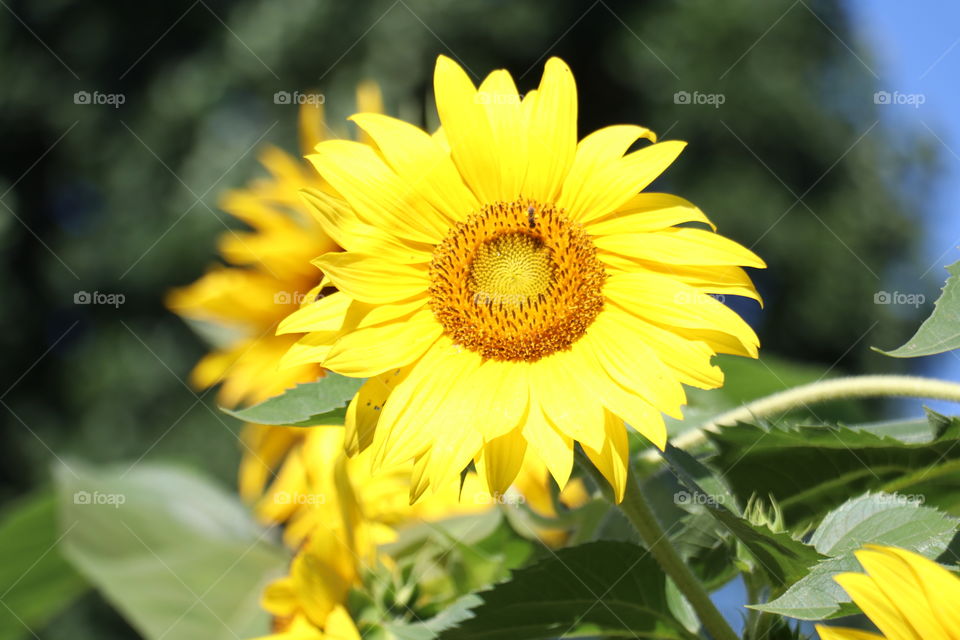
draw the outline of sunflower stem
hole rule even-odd
[[[628,469],[628,473],[623,501],[617,505],[639,534],[642,541],[664,571],[674,582],[687,599],[697,614],[703,626],[714,640],[738,640],[738,637],[723,617],[710,598],[708,593],[678,553],[647,502],[632,469]],[[609,486],[607,481],[581,450],[577,449],[577,462],[594,480],[601,487]]]
[[[782,414],[794,409],[833,400],[888,396],[924,398],[960,402],[960,384],[933,378],[901,375],[863,375],[820,381],[796,387],[761,398],[716,416],[700,428],[683,434],[674,440],[673,444],[680,448],[695,446],[705,441],[705,431],[714,431],[721,426]],[[651,451],[643,457],[652,461],[659,458],[659,452]]]

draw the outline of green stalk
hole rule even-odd
[[[820,381],[796,387],[758,399],[717,416],[698,429],[687,432],[672,440],[675,447],[686,448],[701,444],[705,439],[705,431],[715,431],[718,427],[782,414],[797,408],[833,400],[888,396],[924,398],[944,400],[960,403],[960,384],[932,378],[901,375],[863,375]],[[651,461],[659,459],[658,451],[649,451],[643,457]]]
[[[739,640],[737,635],[727,623],[710,598],[708,593],[675,549],[646,500],[632,470],[629,469],[623,501],[618,506],[639,534],[645,545],[664,571],[674,582],[690,603],[704,627],[714,640]],[[583,453],[577,449],[577,462],[587,471],[599,486],[608,488],[608,482]]]

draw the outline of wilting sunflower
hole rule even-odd
[[[882,635],[852,629],[816,626],[821,640],[960,640],[960,579],[934,562],[912,552],[893,547],[871,545],[855,554],[867,574],[849,573],[837,575],[836,580],[865,614],[877,627]]]
[[[280,333],[309,333],[284,356],[288,367],[316,363],[344,375],[370,378],[353,403],[347,443],[357,450],[372,445],[377,467],[414,461],[416,487],[444,486],[473,461],[492,493],[504,492],[529,456],[544,463],[562,488],[570,477],[575,443],[579,443],[621,497],[626,484],[628,444],[624,420],[661,449],[668,438],[660,412],[680,418],[685,384],[711,389],[723,383],[722,371],[710,362],[716,352],[756,357],[759,340],[744,320],[710,294],[733,294],[760,299],[742,266],[765,266],[751,251],[719,235],[699,208],[676,196],[642,192],[681,152],[684,142],[658,142],[647,128],[625,125],[604,128],[577,142],[577,98],[572,73],[560,59],[549,59],[539,87],[520,98],[509,72],[495,70],[477,89],[457,63],[440,56],[433,83],[442,128],[434,137],[410,124],[378,114],[360,113],[352,118],[378,147],[346,141],[321,142],[309,159],[338,195],[307,190],[322,227],[345,251],[323,255],[313,261],[339,291],[296,312],[281,324]],[[642,138],[652,144],[628,152]]]
[[[299,194],[303,188],[331,189],[308,164],[278,148],[269,146],[259,157],[270,176],[254,180],[244,188],[226,193],[221,200],[221,208],[250,227],[250,231],[230,231],[220,235],[219,248],[224,264],[212,268],[193,284],[171,291],[166,303],[172,310],[213,335],[218,344],[193,370],[190,381],[199,390],[219,384],[218,400],[227,407],[259,402],[301,382],[313,381],[324,374],[322,368],[313,363],[278,371],[277,362],[296,340],[296,336],[278,336],[274,333],[279,322],[310,296],[316,296],[320,278],[310,259],[337,247],[315,219]],[[241,495],[250,502],[256,499],[286,453],[307,434],[305,430],[248,424],[242,435],[245,449],[239,473]],[[321,103],[309,102],[300,107],[300,144],[305,153],[328,136]],[[378,85],[364,82],[357,88],[357,104],[361,109],[378,112],[383,108]]]

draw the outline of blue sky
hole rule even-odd
[[[947,275],[943,267],[960,259],[960,107],[960,3],[955,0],[847,0],[847,5],[857,37],[873,57],[864,61],[879,78],[877,86],[890,93],[923,96],[923,104],[916,106],[905,104],[878,108],[881,126],[904,135],[929,136],[938,147],[941,164],[927,208],[922,212],[925,220],[924,259],[907,278],[944,280]],[[736,579],[714,595],[730,622],[739,630],[742,626],[742,604],[747,598],[742,582]],[[960,358],[954,353],[915,361],[919,372],[960,380]],[[924,401],[927,406],[946,413],[957,414],[956,405]],[[905,403],[901,410],[905,416],[916,416],[917,407],[914,403]],[[932,311],[932,300],[924,308]]]
[[[940,152],[941,171],[935,179],[928,208],[923,211],[925,222],[924,264],[916,265],[916,277],[943,280],[947,274],[942,268],[960,259],[960,108],[960,4],[954,0],[848,0],[847,5],[857,36],[874,56],[867,62],[879,77],[878,86],[893,94],[922,96],[923,103],[917,106],[907,104],[878,108],[881,126],[930,137]],[[921,371],[960,380],[960,356],[950,353],[917,364]],[[932,407],[956,413],[956,405],[929,403]],[[932,303],[928,301],[927,308],[932,310]]]

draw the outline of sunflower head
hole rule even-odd
[[[493,360],[534,362],[556,351],[569,349],[584,333],[603,307],[602,286],[606,275],[593,244],[579,225],[574,224],[552,205],[544,205],[530,201],[494,202],[454,225],[434,251],[430,266],[430,308],[446,333],[455,343]]]
[[[372,446],[376,466],[414,463],[416,495],[455,483],[461,471],[473,462],[492,493],[504,492],[526,463],[544,465],[562,487],[570,476],[574,448],[578,443],[622,497],[629,453],[625,422],[662,448],[667,437],[661,413],[680,417],[685,384],[709,389],[722,385],[722,373],[710,360],[718,352],[756,357],[758,341],[750,327],[711,294],[758,296],[742,266],[765,266],[752,252],[716,234],[713,225],[698,208],[677,196],[643,191],[682,152],[684,142],[661,142],[644,126],[609,126],[577,141],[577,97],[572,72],[559,58],[549,59],[539,86],[521,97],[508,71],[493,71],[478,88],[455,62],[440,56],[433,79],[441,129],[432,135],[410,124],[378,114],[361,113],[352,117],[376,147],[341,141],[321,142],[309,158],[334,193],[307,195],[320,224],[346,251],[321,256],[314,262],[339,291],[285,318],[279,332],[308,332],[285,358],[290,365],[314,362],[345,375],[370,378],[348,411],[348,446],[354,451]]]

